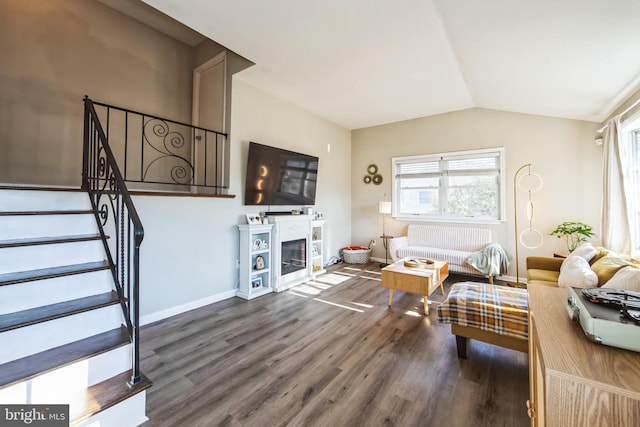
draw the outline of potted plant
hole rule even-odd
[[[550,233],[550,235],[554,235],[559,238],[566,237],[566,241],[569,252],[572,252],[575,248],[585,241],[595,235],[591,226],[585,223],[577,221],[565,221],[557,226],[555,230]]]

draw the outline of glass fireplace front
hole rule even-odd
[[[281,277],[300,270],[306,269],[307,266],[306,261],[306,239],[299,239],[295,240],[287,241],[281,243]]]

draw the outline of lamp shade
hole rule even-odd
[[[392,210],[392,203],[388,201],[383,201],[379,202],[379,213],[384,214],[391,214]]]

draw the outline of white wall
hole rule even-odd
[[[378,203],[386,192],[390,201],[392,187],[391,164],[392,157],[496,147],[505,147],[506,165],[506,222],[488,227],[493,231],[494,240],[502,244],[511,255],[515,255],[513,177],[518,168],[527,163],[533,163],[532,171],[542,176],[543,189],[533,194],[534,208],[533,228],[541,231],[544,236],[544,245],[535,251],[519,247],[520,277],[526,276],[524,264],[526,256],[534,254],[550,256],[556,251],[566,251],[566,246],[556,238],[548,235],[558,224],[566,220],[582,221],[591,224],[599,235],[601,198],[601,147],[595,146],[594,137],[599,124],[595,123],[481,109],[471,109],[352,131],[352,235],[354,244],[365,244],[374,237],[379,241],[373,253],[373,257],[384,258],[384,252],[379,237],[382,230],[381,216],[377,213]],[[378,186],[362,182],[370,163],[377,164],[385,180]],[[519,192],[518,197],[519,231],[527,227],[525,204],[528,193]],[[387,233],[397,236],[406,234],[407,223],[387,218]],[[512,262],[508,275],[515,276],[515,263]],[[599,243],[597,236],[593,241]]]
[[[264,208],[243,205],[245,175],[249,140],[320,157],[319,166],[316,209],[325,213],[325,252],[330,256],[349,243],[351,232],[351,191],[350,187],[351,147],[349,131],[258,90],[234,77],[232,92],[230,191],[236,198],[182,198],[138,196],[135,201],[145,228],[145,239],[142,246],[141,263],[141,314],[144,324],[233,295],[237,286],[238,274],[235,261],[239,256],[237,224],[246,223],[245,214],[258,212]],[[329,144],[332,151],[326,151]]]

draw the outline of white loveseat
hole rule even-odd
[[[483,273],[471,266],[466,261],[469,256],[481,250],[492,243],[491,230],[482,228],[458,227],[418,224],[412,224],[408,226],[407,235],[390,239],[389,244],[389,253],[394,262],[408,256],[447,261],[449,265],[449,271],[469,274],[482,275]]]

